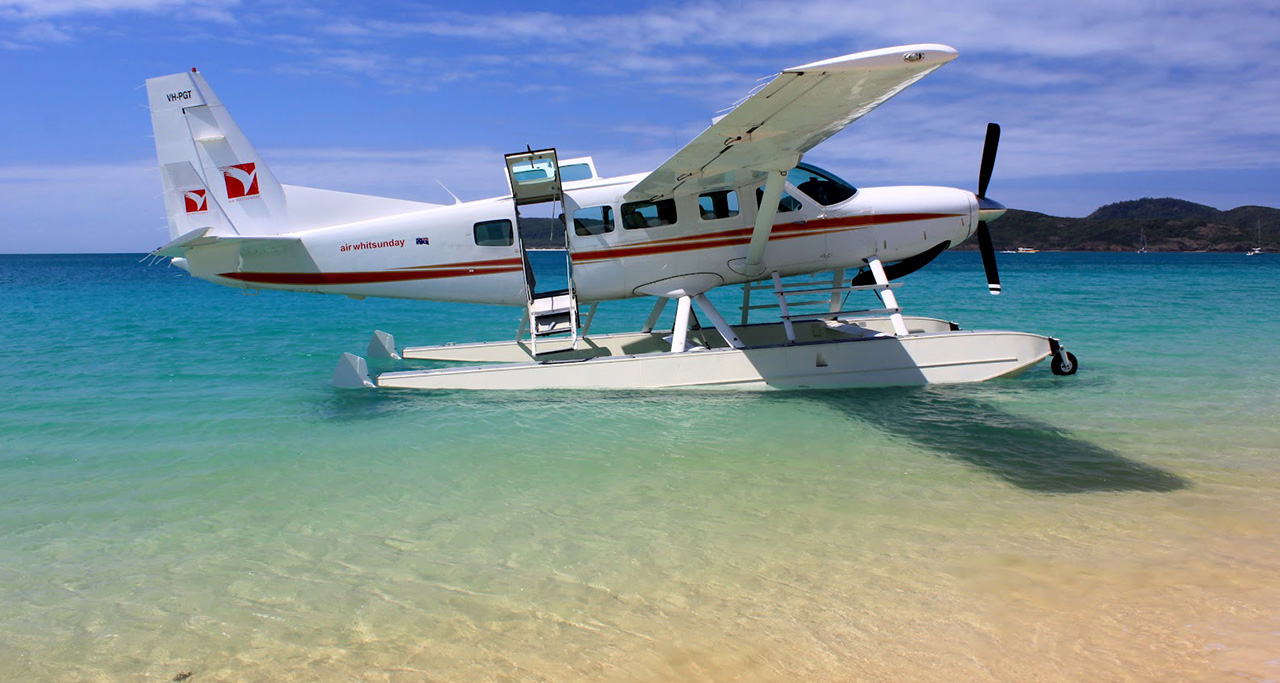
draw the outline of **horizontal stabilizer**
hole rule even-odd
[[[300,240],[296,237],[271,235],[263,236],[256,236],[218,235],[213,228],[206,227],[193,230],[182,235],[151,253],[158,256],[175,257],[183,257],[188,249],[216,245],[239,245],[296,243],[300,244]]]

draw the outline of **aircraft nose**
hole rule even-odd
[[[1005,206],[996,201],[986,197],[979,196],[975,196],[978,206],[978,216],[980,221],[987,222],[992,221],[999,218],[1005,214],[1007,210]]]

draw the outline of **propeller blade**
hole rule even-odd
[[[977,234],[984,267],[988,282],[989,290],[992,295],[1000,295],[1001,289],[996,262],[996,258],[989,230],[986,221],[979,221],[977,229]]]
[[[1000,135],[1000,126],[995,123],[988,123],[987,130],[981,162],[977,197],[984,197],[993,171]]]

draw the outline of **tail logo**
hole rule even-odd
[[[245,163],[220,168],[224,175],[228,199],[235,199],[259,195],[259,188],[257,180],[256,167],[254,163]]]
[[[207,210],[207,201],[206,190],[202,188],[184,191],[184,200],[186,213],[192,213],[203,212]]]

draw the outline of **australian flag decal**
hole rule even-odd
[[[416,245],[429,245],[429,239],[426,237],[418,237],[414,240]]]

